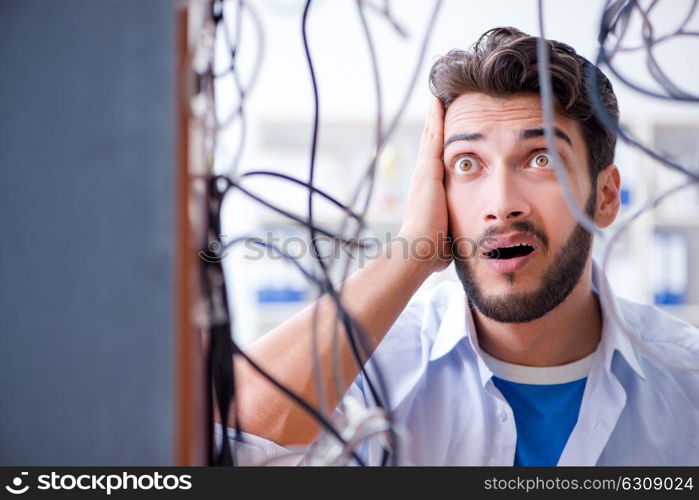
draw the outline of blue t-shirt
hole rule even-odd
[[[493,381],[513,409],[517,432],[517,439],[514,466],[555,466],[576,423],[587,378],[566,383],[546,385],[526,384],[508,381],[494,376]]]
[[[483,359],[493,374],[492,380],[510,406],[514,415],[517,434],[514,466],[556,466],[570,435],[577,422],[588,374],[593,359],[594,353],[570,364],[548,367],[535,367],[511,364],[495,358],[483,351]]]

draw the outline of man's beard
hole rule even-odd
[[[469,259],[454,259],[456,271],[463,286],[469,301],[485,316],[502,323],[521,323],[533,321],[545,315],[565,300],[578,283],[582,274],[592,246],[592,235],[577,222],[575,228],[542,277],[542,284],[536,291],[524,293],[509,292],[501,296],[491,296],[485,295],[476,281]],[[529,221],[521,221],[508,226],[509,229],[532,233],[541,234]],[[594,189],[586,204],[586,212],[592,217],[596,202],[596,190]],[[506,273],[510,283],[514,283],[514,273]]]

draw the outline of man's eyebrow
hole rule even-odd
[[[443,155],[447,146],[451,143],[457,141],[476,141],[484,139],[484,135],[480,133],[476,132],[474,133],[470,133],[453,135],[446,140],[443,146]]]
[[[545,130],[542,128],[535,128],[533,129],[527,129],[523,130],[520,134],[520,139],[527,139],[536,138],[540,137],[545,136]],[[567,134],[557,127],[554,127],[553,130],[555,136],[565,141],[573,148],[572,140],[570,138]]]

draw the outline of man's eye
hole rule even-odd
[[[530,161],[530,166],[533,168],[551,168],[553,165],[553,161],[551,157],[547,154],[543,153],[539,153],[533,157]]]
[[[468,156],[461,156],[455,161],[454,165],[455,173],[458,175],[466,175],[474,173],[479,167],[479,162],[474,157]]]

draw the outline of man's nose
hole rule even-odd
[[[524,191],[524,186],[519,185],[514,175],[505,168],[501,168],[498,172],[494,172],[490,177],[485,188],[486,203],[483,214],[485,222],[490,223],[496,222],[507,223],[511,223],[518,220],[527,218],[530,214],[531,208]]]

